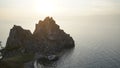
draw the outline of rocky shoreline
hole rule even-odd
[[[2,50],[3,60],[17,56],[19,57],[21,56],[25,56],[23,57],[22,58],[26,57],[27,56],[31,56],[33,57],[29,59],[29,61],[38,59],[40,62],[45,61],[49,62],[50,61],[55,61],[59,59],[59,56],[60,52],[64,50],[65,49],[69,49],[74,48],[75,45],[74,42],[73,38],[68,34],[64,32],[64,31],[60,29],[59,25],[56,24],[52,17],[46,17],[42,22],[41,19],[37,25],[36,23],[36,27],[34,33],[33,31],[33,35],[30,31],[31,30],[26,30],[24,29],[20,26],[14,25],[12,29],[11,28],[10,33],[7,41],[6,46],[3,50],[3,52]]]

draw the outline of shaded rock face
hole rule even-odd
[[[74,46],[74,41],[72,37],[70,37],[70,35],[65,33],[64,31],[60,29],[59,25],[56,24],[52,17],[46,17],[42,22],[41,19],[37,25],[36,23],[36,27],[34,32],[33,33],[33,34],[28,30],[23,29],[21,26],[18,26],[14,25],[14,26],[10,31],[10,33],[7,41],[6,46],[4,53],[4,56],[7,57],[13,56],[17,54],[30,53],[35,53],[47,55],[56,54],[60,52],[64,49],[73,48]]]
[[[31,38],[32,40],[32,35],[30,31],[28,30],[23,29],[21,26],[18,26],[14,25],[14,26],[10,31],[10,32],[6,45],[4,53],[3,52],[4,57],[11,57],[16,55],[21,54],[24,52],[27,47],[25,46],[29,46],[28,45],[30,41]]]
[[[6,47],[10,48],[8,47],[14,47],[19,46],[20,47],[24,45],[25,45],[25,42],[26,44],[28,40],[31,39],[32,35],[30,31],[28,30],[24,30],[22,27],[14,25],[14,26],[10,31],[10,32],[6,45]]]

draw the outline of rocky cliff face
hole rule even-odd
[[[61,50],[65,48],[70,48],[74,47],[74,42],[72,38],[71,36],[70,38],[70,35],[65,33],[64,31],[59,28],[59,24],[58,26],[53,19],[48,17],[43,20],[45,21],[40,21],[38,22],[40,23],[36,24],[36,28],[33,34],[34,38],[38,41],[42,41],[43,45],[47,47],[46,52],[48,49],[48,52],[59,50]]]
[[[74,46],[74,41],[72,37],[70,37],[70,35],[65,33],[64,31],[60,29],[59,25],[56,24],[52,17],[46,17],[42,22],[41,19],[37,25],[36,23],[36,27],[35,30],[33,34],[28,30],[26,30],[19,26],[14,25],[14,26],[10,31],[10,33],[7,41],[6,46],[4,53],[5,58],[6,57],[9,57],[14,56],[18,54],[31,53],[35,53],[47,55],[51,54],[55,54],[60,52],[64,49],[73,48]]]
[[[18,26],[14,25],[14,26],[10,31],[10,32],[6,45],[6,47],[10,48],[8,47],[24,47],[26,43],[27,43],[30,38],[31,40],[32,35],[30,31],[29,30],[25,30],[20,26]]]

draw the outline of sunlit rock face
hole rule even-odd
[[[43,21],[39,21],[39,22],[40,23],[36,24],[36,28],[33,34],[34,38],[39,41],[43,41],[44,42],[44,46],[48,47],[47,48],[46,52],[48,49],[48,52],[59,50],[61,50],[65,48],[70,48],[74,47],[74,42],[72,38],[71,36],[70,38],[70,35],[65,33],[65,32],[58,27],[60,26],[56,24],[52,17],[46,17]]]
[[[52,17],[46,17],[42,22],[41,19],[37,25],[36,23],[36,27],[35,30],[33,34],[28,30],[23,29],[21,26],[18,26],[14,25],[14,26],[10,31],[10,33],[7,41],[6,46],[4,53],[4,56],[8,56],[6,57],[13,56],[19,54],[30,53],[34,53],[48,55],[56,54],[60,52],[65,49],[72,48],[74,47],[74,41],[72,37],[70,37],[70,35],[65,33],[64,31],[60,29],[59,25],[56,24]]]
[[[36,37],[40,37],[38,39],[44,38],[45,40],[45,36],[46,37],[50,35],[53,35],[54,33],[54,35],[60,31],[59,28],[59,27],[52,18],[47,17],[43,20],[45,21],[41,21],[41,19],[37,25],[36,23],[36,28],[33,35]]]

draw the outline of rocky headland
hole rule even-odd
[[[22,58],[23,60],[22,62],[26,62],[24,63],[28,62],[23,59],[26,58],[28,59],[27,60],[31,61],[32,59],[32,61],[37,59],[38,60],[41,62],[42,61],[55,61],[59,59],[59,56],[60,52],[61,52],[66,49],[70,49],[74,47],[75,46],[73,38],[68,34],[63,31],[65,30],[60,29],[60,26],[56,24],[56,23],[53,19],[52,17],[47,17],[42,21],[41,19],[36,25],[35,32],[34,30],[33,35],[30,31],[30,30],[23,29],[21,26],[14,25],[12,29],[10,31],[9,36],[7,40],[6,46],[3,50],[2,53],[3,57],[3,61],[7,59],[8,60],[19,58]],[[27,57],[32,57],[30,58]],[[15,61],[17,60],[13,60]],[[29,63],[28,65],[30,65]],[[14,57],[16,58],[13,58]]]

